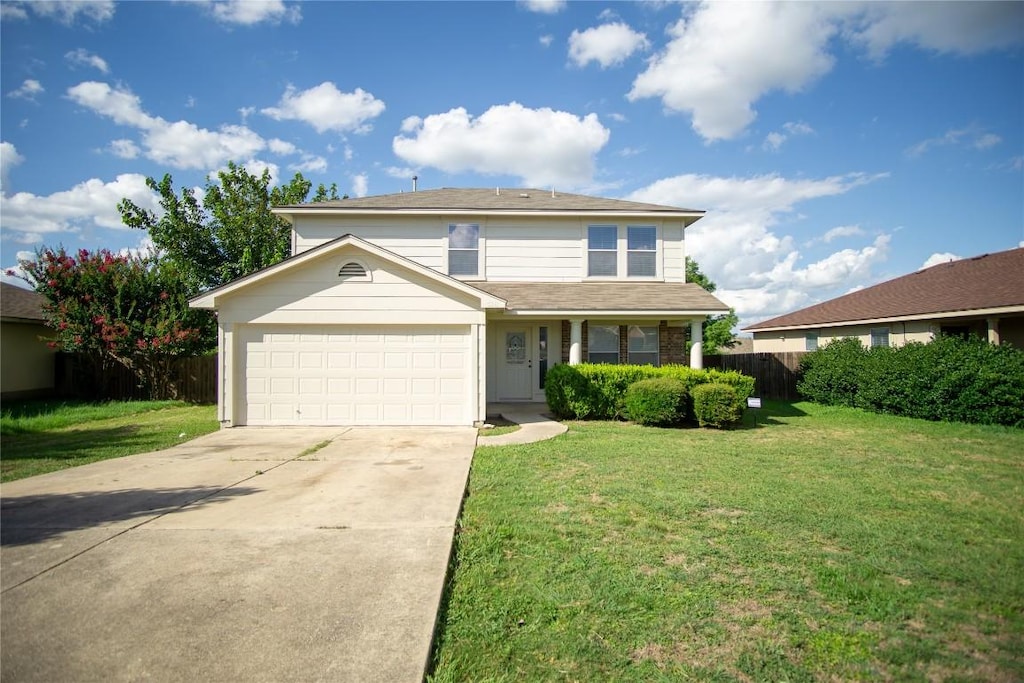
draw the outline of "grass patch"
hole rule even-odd
[[[174,401],[121,401],[94,403],[71,401],[26,401],[5,403],[0,421],[0,481],[4,482],[115,457],[163,449],[218,429],[215,406],[198,406]]]
[[[485,437],[502,435],[518,431],[522,427],[517,423],[513,422],[501,416],[487,417],[487,423],[494,426],[490,428],[482,428],[478,429],[478,436]]]
[[[1024,431],[1005,428],[927,422],[838,408],[766,402],[756,425],[728,431],[655,429],[619,423],[572,423],[566,436],[534,444],[480,449],[475,456],[456,545],[455,565],[434,659],[433,681],[603,680],[644,681],[1024,680]]]

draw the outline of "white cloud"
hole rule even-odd
[[[965,146],[978,150],[983,150],[991,148],[1001,143],[1002,139],[1000,136],[986,132],[977,125],[971,125],[958,129],[950,129],[940,136],[923,140],[907,149],[906,153],[912,157],[918,157],[938,147],[954,147]]]
[[[836,29],[826,18],[818,3],[738,3],[713,2],[700,4],[691,15],[682,19],[669,29],[670,41],[666,48],[649,62],[647,69],[636,78],[628,97],[632,100],[659,96],[667,109],[691,114],[693,129],[708,141],[736,137],[757,116],[752,106],[760,97],[774,90],[797,92],[831,69],[834,59],[824,51]]]
[[[183,120],[171,123],[159,117],[151,116],[142,110],[140,98],[125,89],[116,89],[103,82],[84,82],[68,89],[68,96],[71,100],[119,123],[141,129],[146,158],[177,168],[188,169],[207,169],[216,167],[230,160],[248,158],[266,148],[267,144],[260,136],[245,126],[225,125],[215,132]]]
[[[118,139],[112,141],[109,146],[111,152],[118,157],[126,159],[133,159],[137,158],[140,152],[139,148],[132,140],[126,139]]]
[[[288,155],[296,153],[297,149],[295,145],[289,142],[275,138],[268,140],[268,147],[271,152],[282,155]]]
[[[1018,45],[1024,42],[1024,33],[1020,30],[1024,22],[1024,5],[1018,2],[932,2],[923,7],[916,3],[867,3],[861,5],[863,13],[851,19],[845,34],[852,41],[863,46],[872,58],[881,60],[894,45],[905,43],[932,51],[971,54]]]
[[[394,178],[406,179],[410,179],[418,173],[415,169],[406,167],[386,167],[384,170],[387,175]]]
[[[650,44],[645,34],[635,31],[625,23],[616,22],[580,31],[574,30],[569,39],[569,57],[572,63],[582,68],[594,60],[603,68],[621,64],[635,52],[649,48]]]
[[[669,42],[634,81],[628,99],[660,98],[667,110],[690,115],[692,128],[707,141],[737,138],[756,117],[755,102],[773,91],[800,92],[832,69],[837,37],[865,50],[878,60],[894,45],[906,43],[923,49],[968,54],[1024,44],[1024,4],[1017,2],[937,2],[933,3],[855,2],[834,3],[706,2],[685,6],[682,19],[669,28]]]
[[[766,137],[762,145],[763,148],[767,150],[776,151],[780,148],[787,138],[784,134],[777,132],[771,132]]]
[[[369,121],[378,116],[385,110],[385,104],[360,88],[351,93],[343,93],[331,82],[324,83],[299,93],[292,85],[288,86],[277,107],[262,108],[262,113],[276,120],[298,120],[309,124],[320,133],[329,131],[367,133],[371,128]]]
[[[520,4],[529,11],[546,14],[555,14],[563,10],[567,5],[567,0],[520,0]]]
[[[76,185],[70,189],[43,196],[25,192],[0,196],[5,231],[12,231],[16,240],[50,234],[66,232],[78,232],[82,227],[96,226],[104,228],[127,228],[122,224],[117,205],[124,197],[130,199],[141,207],[158,212],[160,209],[157,196],[146,186],[146,176],[138,174],[121,174],[113,181],[105,183],[94,178]]]
[[[762,146],[765,150],[777,151],[785,141],[794,136],[808,135],[814,133],[814,129],[807,123],[800,121],[798,122],[787,122],[783,124],[782,131],[774,131],[768,134]]]
[[[304,173],[317,172],[321,173],[326,171],[328,167],[328,162],[324,157],[310,154],[303,154],[301,162],[289,165],[289,169]]]
[[[254,113],[255,113],[256,109],[255,107],[244,107],[237,109],[242,119],[244,125],[247,121],[248,117]]]
[[[46,1],[20,2],[4,2],[0,7],[3,19],[28,19],[28,14],[26,10],[30,8],[37,16],[53,19],[69,26],[73,24],[80,17],[98,23],[108,21],[113,18],[115,10],[115,4],[113,0],[50,0]]]
[[[884,233],[862,249],[844,249],[807,265],[801,265],[801,255],[792,236],[777,233],[777,225],[801,203],[814,199],[843,195],[862,185],[878,180],[885,175],[852,174],[816,179],[788,179],[775,175],[725,178],[690,174],[661,180],[630,195],[627,199],[707,209],[709,214],[687,230],[686,241],[687,251],[719,287],[718,295],[744,318],[780,314],[804,304],[825,290],[845,286],[869,276],[871,267],[886,258],[890,237]],[[730,249],[722,249],[721,244],[730,244]],[[836,232],[851,232],[848,227]]]
[[[368,176],[365,174],[359,174],[352,176],[352,195],[356,197],[365,197],[368,193]]]
[[[840,226],[830,229],[821,237],[821,241],[825,243],[829,243],[837,239],[846,237],[861,236],[865,235],[864,230],[856,225],[849,225],[847,226]]]
[[[41,85],[39,81],[32,79],[26,79],[20,87],[7,93],[7,97],[24,99],[34,102],[36,96],[46,91]]]
[[[957,260],[960,260],[962,257],[949,252],[942,252],[938,253],[934,253],[928,257],[919,269],[922,270],[939,264]]]
[[[593,113],[580,117],[570,113],[547,108],[531,109],[514,102],[506,105],[495,105],[474,120],[463,107],[425,117],[410,117],[402,123],[402,135],[393,138],[393,152],[412,166],[431,166],[448,173],[473,172],[496,175],[505,174],[519,176],[527,185],[577,187],[590,182],[594,175],[595,156],[609,140],[610,133]]]
[[[4,141],[0,143],[0,195],[4,192],[8,183],[8,176],[10,169],[24,161],[24,157],[18,153],[15,146],[11,143]]]
[[[73,67],[80,66],[85,66],[97,69],[105,74],[109,72],[109,67],[106,61],[97,55],[89,52],[83,48],[78,49],[65,53],[65,58]]]
[[[219,22],[233,25],[252,26],[260,23],[279,24],[283,21],[297,25],[301,19],[301,10],[297,4],[287,5],[281,0],[204,0],[200,3]]]
[[[36,252],[28,250],[18,250],[15,255],[16,263],[6,267],[0,273],[0,281],[20,287],[24,289],[32,289],[23,277],[25,273],[21,266],[21,261],[31,261],[36,259]]]
[[[552,44],[554,40],[554,36],[550,34],[546,34],[539,37],[539,41],[542,46],[546,48]]]

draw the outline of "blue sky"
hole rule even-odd
[[[122,196],[156,209],[143,179],[171,172],[177,186],[198,186],[230,160],[286,178],[297,172],[354,196],[409,190],[414,173],[421,188],[531,186],[704,209],[709,213],[687,232],[687,249],[748,324],[916,270],[928,263],[1014,248],[1024,242],[1024,2],[890,3],[322,2],[24,2],[0,3],[0,162],[0,265],[8,268],[40,246],[144,248],[146,234],[120,227],[115,205]]]

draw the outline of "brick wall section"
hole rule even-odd
[[[619,363],[624,364],[628,363],[628,325],[619,325]]]
[[[569,320],[561,320],[561,362],[565,364],[569,363],[569,352],[571,344],[571,326]]]
[[[659,354],[661,365],[676,364],[687,364],[685,358],[685,339],[686,341],[685,329],[680,327],[668,327],[666,320],[659,323]]]

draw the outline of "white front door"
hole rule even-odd
[[[499,400],[533,400],[533,361],[530,330],[526,328],[505,329],[503,341],[502,358],[500,363]]]

